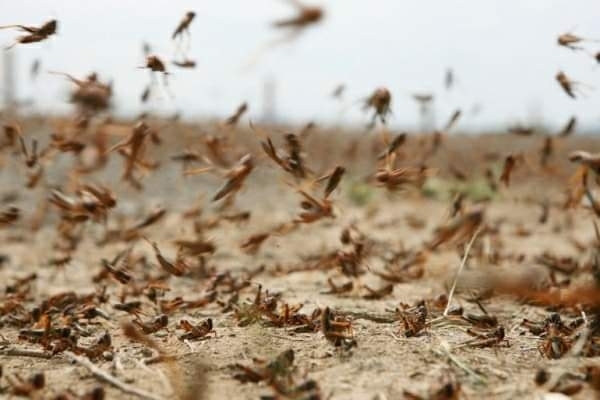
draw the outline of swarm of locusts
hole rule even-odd
[[[94,72],[80,79],[76,73],[45,71],[66,78],[71,90],[72,116],[33,118],[4,113],[0,135],[0,169],[4,172],[0,197],[0,397],[96,400],[126,396],[147,399],[258,398],[262,399],[399,398],[412,399],[600,397],[600,282],[600,199],[600,148],[590,140],[579,140],[577,116],[566,115],[563,128],[551,132],[535,126],[512,125],[496,138],[454,136],[466,114],[458,107],[432,132],[397,131],[389,125],[399,91],[380,85],[361,98],[364,122],[354,131],[336,132],[309,121],[301,128],[256,123],[252,105],[244,101],[217,121],[195,125],[144,113],[131,120],[113,116],[113,81]],[[165,31],[165,39],[176,46],[174,65],[183,69],[196,66],[190,58],[192,22],[207,16],[186,10],[173,31]],[[322,7],[291,1],[297,13],[271,24],[290,33],[286,41],[326,18]],[[139,98],[149,103],[160,73],[166,89],[170,65],[145,42],[143,69],[149,70],[151,79]],[[26,32],[7,48],[45,40],[57,32],[57,20],[39,26],[15,25],[0,26]],[[596,41],[568,33],[558,36],[558,45],[584,54]],[[577,99],[584,85],[560,70],[554,77],[567,96]],[[430,107],[436,93],[410,94],[421,107]],[[455,85],[455,70],[448,68],[443,79],[446,92]],[[339,101],[353,85],[337,85],[330,101]],[[37,57],[30,76],[41,81],[40,62]]]

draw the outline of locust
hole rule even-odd
[[[128,150],[124,153],[126,158],[125,168],[121,179],[128,181],[136,186],[136,181],[133,175],[134,170],[140,163],[144,164],[142,159],[144,150],[144,142],[151,132],[149,127],[144,121],[139,121],[133,128],[131,133],[127,138],[108,149],[106,154],[119,150]]]
[[[334,282],[331,278],[328,278],[327,282],[330,289],[328,291],[322,292],[320,293],[325,294],[342,294],[351,292],[353,289],[354,285],[352,281],[349,281],[345,283],[339,285],[335,283]]]
[[[105,110],[110,107],[110,102],[113,92],[112,83],[104,83],[99,80],[96,73],[91,73],[84,79],[79,79],[69,74],[63,72],[49,71],[50,74],[63,76],[76,85],[76,89],[71,94],[71,101],[79,106],[84,110],[88,110],[93,112]]]
[[[81,394],[77,394],[70,389],[67,390],[56,395],[52,400],[104,400],[106,395],[105,394],[105,389],[101,386],[96,386],[90,390]]]
[[[595,153],[595,154],[584,151],[577,150],[579,151],[574,151],[570,153],[568,157],[571,162],[575,162],[580,164],[588,168],[589,168],[597,174],[600,174],[600,153]]]
[[[31,64],[29,73],[31,81],[35,81],[37,78],[39,74],[41,66],[41,60],[37,57]]]
[[[460,118],[462,114],[462,110],[458,109],[453,112],[453,113],[445,125],[443,129],[443,132],[449,132],[456,124]]]
[[[324,12],[322,8],[318,7],[304,5],[299,0],[290,0],[289,2],[296,7],[298,12],[297,15],[289,18],[278,20],[273,23],[273,26],[279,28],[286,28],[301,29],[307,26],[320,22],[324,16]]]
[[[451,68],[447,68],[445,72],[444,79],[444,86],[447,91],[451,90],[454,86],[456,80],[454,70]]]
[[[10,49],[18,44],[24,44],[40,42],[55,34],[57,32],[58,20],[53,19],[46,22],[38,27],[34,26],[16,25],[12,25],[0,26],[0,29],[15,28],[19,29],[21,31],[26,32],[28,34],[17,37],[14,43],[4,48],[7,50]]]
[[[510,184],[510,179],[513,171],[520,157],[518,155],[510,154],[505,157],[505,158],[501,175],[500,180],[507,188]]]
[[[144,66],[139,68],[144,68],[148,69],[152,72],[156,72],[163,73],[164,76],[168,75],[165,64],[158,56],[154,55],[150,55],[146,57],[145,64]]]
[[[244,103],[240,104],[234,113],[226,119],[224,123],[226,126],[235,127],[238,123],[243,114],[247,112],[248,108],[248,104],[246,102],[242,102]]]
[[[371,130],[375,125],[378,116],[381,123],[385,124],[387,120],[387,116],[391,113],[391,106],[392,96],[389,90],[384,87],[380,87],[375,90],[364,102],[363,109],[366,110],[373,109],[373,115],[371,121],[368,126]]]
[[[144,334],[151,334],[156,332],[162,329],[167,327],[168,323],[168,315],[162,314],[158,316],[147,322],[142,321],[137,319],[132,320],[132,324],[136,325],[137,327],[141,329]]]
[[[390,192],[409,186],[420,187],[424,184],[427,177],[433,175],[434,171],[431,169],[424,166],[418,167],[408,167],[392,168],[392,161],[383,168],[379,168],[374,175],[374,179],[378,185],[384,187]]]
[[[384,152],[383,152],[378,156],[378,160],[383,160],[395,153],[406,141],[407,137],[407,133],[404,132],[394,137]]]
[[[194,11],[188,11],[184,16],[174,31],[172,35],[173,40],[179,37],[185,33],[189,35],[189,27],[195,16],[196,15]]]
[[[565,93],[571,98],[576,99],[576,89],[581,93],[581,89],[578,89],[584,86],[588,86],[584,84],[584,83],[572,80],[562,71],[560,71],[556,74],[555,78]]]
[[[181,61],[174,60],[173,59],[172,64],[180,68],[188,69],[192,69],[196,67],[196,61],[193,60],[188,58],[185,58]]]
[[[462,398],[462,387],[460,381],[452,374],[447,371],[446,370],[442,377],[439,378],[439,383],[433,387],[430,388],[427,395],[423,396],[419,395],[407,390],[403,391],[404,400],[458,400]]]
[[[357,345],[353,336],[352,325],[350,321],[340,318],[336,318],[329,307],[325,307],[321,314],[321,331],[327,340],[337,347],[341,347],[345,349],[349,349]]]
[[[518,124],[508,128],[509,133],[521,136],[528,136],[532,135],[536,132],[535,128]]]
[[[31,146],[31,153],[28,149],[24,139],[20,134],[19,139],[21,146],[21,151],[25,159],[25,164],[28,168],[32,168],[36,166],[38,162],[38,156],[39,158],[38,149],[38,143],[36,139],[32,139]]]
[[[404,335],[407,337],[413,337],[419,335],[426,326],[426,321],[428,314],[428,310],[424,301],[420,301],[414,307],[408,307],[407,305],[401,304],[401,308],[396,310],[397,314],[400,318],[402,322]]]
[[[500,326],[492,330],[485,330],[467,329],[466,333],[474,337],[474,338],[463,343],[459,346],[477,347],[479,348],[497,346],[495,345],[503,344],[507,346],[509,345],[509,343],[505,336],[505,330],[503,326]]]
[[[455,218],[448,223],[437,228],[434,233],[434,237],[428,245],[429,249],[433,250],[442,244],[451,240],[460,241],[470,238],[483,222],[484,218],[484,210],[478,208],[464,214]]]
[[[242,188],[244,182],[252,171],[254,167],[252,156],[248,154],[242,157],[235,166],[228,171],[225,176],[228,179],[212,198],[212,202],[218,201],[228,196],[232,196]]]
[[[151,241],[147,238],[143,238],[152,246],[156,258],[162,268],[167,272],[172,275],[179,277],[184,275],[189,268],[185,261],[184,256],[180,253],[177,255],[176,260],[172,262],[166,259],[162,254],[156,242]]]
[[[122,311],[136,316],[141,313],[141,309],[142,305],[141,301],[135,300],[136,301],[131,301],[124,303],[119,303],[113,304],[113,308],[116,310]]]
[[[548,167],[547,166],[548,162],[554,153],[554,141],[552,136],[548,135],[544,139],[543,145],[540,150],[540,164],[542,168]]]
[[[179,320],[179,328],[185,331],[185,333],[179,336],[179,340],[187,340],[200,339],[205,337],[210,333],[214,333],[213,326],[213,322],[211,318],[208,318],[200,324],[195,325],[185,319]]]
[[[573,115],[559,132],[558,135],[560,137],[567,137],[573,134],[575,130],[575,128],[577,124],[577,118]]]
[[[336,99],[342,99],[344,93],[346,89],[346,85],[342,83],[337,85],[336,85],[334,89],[331,93],[331,97],[335,98]]]
[[[309,27],[316,25],[323,20],[325,13],[321,7],[312,6],[308,6],[300,2],[300,0],[287,0],[287,2],[294,6],[297,11],[296,15],[286,18],[275,20],[269,25],[278,30],[284,30],[285,34],[272,40],[258,48],[252,55],[247,63],[246,67],[254,65],[262,54],[267,50],[276,46],[294,41]]]
[[[190,50],[189,49],[191,41],[191,36],[189,28],[196,15],[195,11],[187,11],[184,16],[179,23],[173,33],[171,37],[172,40],[176,40],[179,39],[177,46],[178,51],[182,51],[185,55],[186,50]],[[188,39],[187,49],[180,49],[181,44],[183,40],[184,33]],[[183,63],[185,64],[179,66],[187,68],[193,68],[195,65],[195,63],[192,65],[188,63]]]
[[[319,199],[307,193],[305,190],[297,189],[297,192],[304,198],[301,202],[301,208],[303,209],[293,221],[295,223],[304,223],[306,224],[315,222],[323,218],[333,218],[334,216],[333,204],[327,193],[323,198]],[[330,183],[335,177],[333,174],[329,179]],[[329,193],[334,190],[337,185],[333,185],[333,189]],[[328,182],[328,187],[330,186]]]
[[[12,206],[0,211],[0,228],[9,226],[14,224],[18,220],[20,219],[21,215],[21,210],[16,207]]]
[[[285,171],[293,176],[297,179],[303,179],[307,177],[308,173],[304,165],[300,137],[294,134],[290,133],[285,135],[285,138],[287,146],[287,156],[282,156],[275,147],[270,137],[266,136],[266,141],[261,141],[261,146],[265,154]],[[261,132],[256,130],[252,124],[251,128],[256,132],[260,134]]]
[[[583,47],[577,45],[580,43],[587,41],[593,42],[597,42],[597,40],[588,39],[581,37],[569,32],[567,32],[558,36],[557,41],[558,45],[567,48],[571,50],[583,50]]]
[[[203,254],[211,254],[216,251],[216,247],[213,241],[204,239],[201,237],[195,240],[176,239],[174,242],[177,247],[178,247],[178,251],[181,256],[190,256],[188,257],[200,256]]]
[[[286,377],[291,373],[295,357],[295,354],[292,348],[284,351],[277,356],[270,362],[265,360],[258,359],[254,359],[255,368],[246,366],[239,363],[234,364],[233,367],[236,371],[233,378],[241,382],[250,382],[257,383],[262,381],[266,381],[270,383],[280,378]]]
[[[58,190],[53,190],[49,199],[50,203],[54,205],[61,210],[63,214],[75,219],[84,218],[92,218],[97,221],[106,221],[107,217],[108,211],[116,206],[117,202],[115,196],[108,188],[95,185],[82,185],[77,191],[77,198],[70,197]]]
[[[243,242],[240,246],[241,249],[248,254],[256,254],[260,248],[263,243],[271,236],[271,233],[267,232],[260,233],[254,234],[249,237],[245,240]]]
[[[91,345],[84,347],[80,346],[76,346],[72,349],[74,353],[79,354],[83,354],[91,359],[97,359],[101,357],[105,351],[109,351],[112,347],[112,338],[108,332],[105,332],[97,338],[95,340]]]
[[[392,294],[393,290],[393,284],[389,283],[378,289],[373,289],[366,285],[363,285],[363,288],[368,292],[362,296],[364,299],[371,300],[377,300]]]
[[[146,88],[140,97],[142,102],[146,102],[150,96],[152,92],[152,90],[156,83],[155,73],[160,73],[163,77],[163,85],[166,89],[168,86],[168,75],[170,75],[166,68],[166,65],[163,60],[156,55],[152,54],[146,56],[145,64],[137,68],[144,69],[148,69],[150,72],[150,81]]]
[[[324,195],[323,193],[324,198],[328,198],[331,194],[338,187],[340,182],[346,171],[346,169],[342,166],[336,166],[331,173],[326,174],[316,180],[315,182],[318,183],[327,179],[327,183],[324,189]]]
[[[18,375],[9,375],[5,377],[10,386],[10,391],[12,395],[17,396],[21,396],[26,397],[35,398],[36,392],[41,390],[45,387],[46,383],[45,374],[41,373],[35,373],[33,374],[25,380]]]
[[[108,274],[121,284],[126,285],[132,282],[133,277],[129,271],[125,268],[118,265],[119,262],[124,255],[124,253],[120,253],[111,261],[104,259],[101,260],[102,266],[106,270]]]

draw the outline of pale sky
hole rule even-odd
[[[18,46],[15,53],[19,70],[18,87],[21,98],[35,97],[37,110],[68,111],[67,94],[70,87],[62,78],[42,72],[34,84],[29,81],[29,66],[36,57],[41,59],[42,71],[57,70],[81,76],[96,70],[102,79],[114,79],[116,112],[128,115],[150,110],[171,114],[178,109],[184,118],[226,117],[243,101],[249,102],[251,119],[259,119],[262,113],[262,84],[269,76],[276,81],[277,115],[281,120],[302,123],[313,120],[319,123],[365,123],[369,120],[356,102],[380,86],[387,86],[393,94],[393,126],[415,126],[419,120],[417,109],[409,94],[415,92],[433,92],[436,96],[436,113],[439,125],[459,106],[467,114],[460,123],[463,127],[494,126],[501,128],[517,122],[527,123],[537,118],[550,125],[561,126],[572,115],[577,115],[582,126],[600,127],[600,67],[590,55],[558,47],[556,40],[558,34],[570,31],[584,37],[600,39],[600,2],[596,0],[418,0],[335,0],[310,2],[324,7],[326,15],[321,24],[310,28],[295,41],[273,48],[262,55],[253,67],[244,69],[252,54],[261,46],[283,33],[270,27],[270,21],[294,14],[294,8],[282,0],[163,1],[156,0],[23,0],[5,3],[0,24],[19,23],[37,25],[51,18],[59,19],[59,34],[44,43]],[[153,47],[153,52],[167,61],[172,59],[174,45],[169,37],[186,10],[195,10],[197,15],[191,26],[191,56],[199,64],[195,70],[181,70],[171,65],[170,88],[175,98],[163,96],[144,106],[138,97],[149,79],[148,72],[135,68],[143,63],[141,43],[147,40]],[[559,69],[573,79],[595,86],[584,99],[572,100],[563,93],[554,78]],[[445,92],[442,84],[446,67],[453,67],[458,83],[452,92]],[[330,93],[338,83],[346,83],[345,108],[331,98]],[[0,30],[0,44],[10,44],[17,32]],[[589,42],[586,46],[593,53],[600,51],[600,43]],[[468,112],[478,103],[483,109],[476,116]]]

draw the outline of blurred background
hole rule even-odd
[[[557,35],[570,31],[586,38],[600,39],[600,5],[597,0],[444,1],[354,0],[313,1],[309,4],[325,7],[325,18],[318,25],[307,28],[297,39],[274,46],[257,55],[260,48],[286,34],[271,26],[272,21],[295,15],[296,9],[286,0],[162,1],[105,0],[101,1],[25,0],[4,5],[0,24],[38,25],[53,17],[59,20],[58,35],[41,43],[20,45],[3,54],[0,87],[5,102],[18,102],[27,113],[69,113],[68,93],[72,86],[64,78],[46,73],[51,70],[67,72],[81,78],[95,70],[103,80],[114,80],[114,112],[127,118],[143,111],[171,115],[179,111],[184,119],[225,118],[243,101],[248,101],[250,119],[284,123],[365,124],[369,119],[359,103],[378,86],[388,86],[393,96],[391,127],[433,129],[442,125],[456,108],[464,110],[458,131],[505,130],[509,124],[540,124],[552,129],[562,126],[572,114],[578,116],[579,131],[592,131],[600,126],[600,65],[590,54],[557,46]],[[165,91],[143,105],[139,98],[149,80],[149,72],[137,68],[145,63],[141,45],[147,41],[153,52],[168,63],[171,98]],[[170,35],[187,10],[197,12],[191,27],[190,58],[196,60],[197,68],[185,70],[172,65],[175,47]],[[596,87],[587,96],[572,100],[560,88],[554,77],[562,69],[570,78]],[[434,103],[425,119],[411,94],[434,94]],[[2,46],[11,44],[16,32],[2,29],[0,39]],[[450,91],[444,88],[445,73],[450,67],[456,80]],[[41,73],[33,80],[30,75],[31,64],[38,58]],[[346,87],[341,100],[330,95],[340,83]],[[588,42],[585,47],[594,53],[600,51],[600,43]]]

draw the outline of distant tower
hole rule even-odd
[[[434,96],[431,94],[414,94],[413,98],[416,102],[418,104],[420,121],[419,120],[420,130],[422,133],[432,131],[435,127],[435,119],[434,100]]]
[[[530,100],[527,109],[527,120],[528,124],[535,126],[542,126],[544,121],[543,114],[544,116],[543,109],[543,103],[540,98],[535,98]]]
[[[274,78],[270,77],[265,79],[263,87],[263,110],[262,119],[264,123],[275,123],[277,119],[276,110],[276,83]]]
[[[3,64],[2,62],[3,70],[3,105],[5,109],[13,109],[17,106],[16,99],[16,80],[14,63],[14,59],[15,49],[3,52]]]
[[[436,107],[435,98],[434,98],[428,108],[425,119],[423,125],[424,131],[427,132],[434,131],[437,125],[436,112]]]

